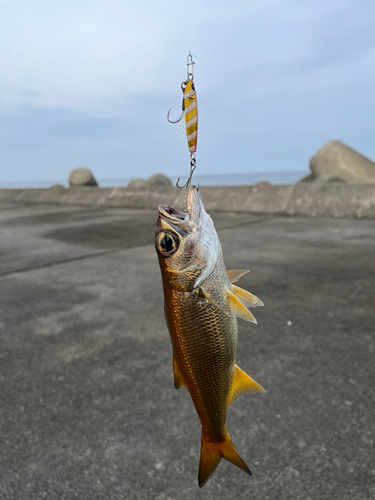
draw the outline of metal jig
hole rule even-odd
[[[197,108],[197,103],[195,87],[193,82],[194,76],[194,68],[195,62],[193,61],[193,57],[189,51],[187,58],[187,79],[180,85],[183,93],[182,106],[182,112],[180,118],[175,121],[170,120],[170,115],[171,107],[167,114],[167,119],[169,123],[178,123],[185,116],[188,146],[190,153],[190,170],[189,177],[183,185],[179,186],[180,176],[175,184],[179,188],[188,187],[191,183],[192,176],[196,166],[195,154],[197,142],[198,113]]]

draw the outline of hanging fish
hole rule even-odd
[[[226,424],[227,407],[244,392],[262,392],[263,388],[238,367],[235,362],[237,343],[237,317],[256,324],[255,318],[247,307],[263,306],[262,300],[233,284],[247,271],[242,270],[226,271],[220,243],[211,218],[206,212],[198,188],[190,187],[188,194],[185,212],[163,205],[159,205],[155,244],[161,270],[165,301],[165,314],[173,349],[174,384],[177,389],[182,385],[189,391],[202,425],[201,450],[198,478],[199,486],[203,486],[215,470],[222,457],[251,475],[249,468],[238,454],[230,438]]]
[[[198,113],[196,92],[194,82],[194,62],[190,53],[189,54],[187,60],[187,80],[180,85],[183,92],[182,109],[182,113],[179,119],[175,121],[171,121],[169,118],[171,109],[168,110],[167,119],[170,123],[177,123],[185,116],[186,135],[190,154],[190,174],[188,179],[183,186],[179,186],[179,178],[176,184],[179,187],[187,187],[191,181],[191,178],[196,166],[196,161],[195,156],[197,145],[198,121]]]

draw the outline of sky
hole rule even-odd
[[[98,179],[148,177],[157,171],[173,176],[189,174],[189,152],[177,126],[168,123],[166,117],[169,107],[174,120],[181,112],[181,82],[186,79],[186,64],[189,51],[194,55],[199,118],[196,173],[207,175],[236,173],[308,170],[309,159],[327,140],[338,139],[375,161],[375,1],[371,0],[204,0],[195,3],[166,0],[0,0],[0,187],[13,183],[66,182],[70,170],[78,166],[88,166]]]

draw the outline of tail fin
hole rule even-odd
[[[243,460],[238,454],[229,436],[228,432],[226,432],[224,441],[216,442],[208,440],[202,433],[201,446],[201,451],[198,478],[199,487],[203,487],[214,472],[219,464],[222,458],[223,458],[245,471],[247,474],[251,475],[251,472]]]

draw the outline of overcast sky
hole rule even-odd
[[[179,116],[181,109],[181,82],[186,79],[186,58],[189,51],[196,56],[195,75],[199,114],[197,158],[197,174],[214,174],[308,169],[308,159],[329,139],[339,139],[375,161],[375,0],[202,0],[195,2],[168,0],[0,0],[0,183],[67,180],[68,172],[76,166],[89,166],[99,179],[135,177],[147,177],[156,171],[175,176],[188,173],[189,155],[186,143],[180,140],[176,126],[166,123],[166,113],[171,106],[171,119]]]

